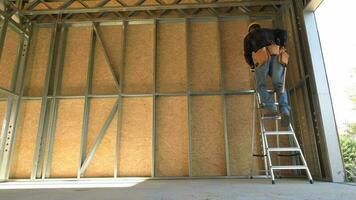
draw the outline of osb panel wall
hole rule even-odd
[[[2,135],[2,129],[5,122],[4,120],[6,116],[7,108],[7,101],[0,101],[0,131],[1,129],[0,135],[0,139]]]
[[[158,28],[157,51],[157,67],[156,72],[157,76],[156,85],[156,90],[159,92],[185,92],[187,85],[187,72],[186,37],[186,23],[178,23],[176,24],[159,24]]]
[[[185,92],[187,87],[187,66],[191,66],[192,91],[220,91],[220,68],[224,67],[225,90],[244,90],[253,89],[252,76],[243,56],[243,39],[246,33],[247,20],[241,19],[221,22],[221,59],[220,54],[218,26],[217,22],[191,22],[188,26],[184,23],[166,24],[157,23],[157,57],[156,88],[158,92]],[[113,177],[116,158],[118,163],[118,176],[151,176],[152,169],[153,97],[123,97],[122,110],[122,117],[115,116],[85,173],[85,177]],[[226,176],[226,167],[222,96],[191,96],[192,176]],[[189,151],[188,106],[187,96],[165,97],[156,98],[156,176],[188,176]],[[262,159],[252,157],[252,153],[261,153],[261,147],[258,124],[256,119],[255,151],[251,150],[253,124],[252,119],[253,95],[226,96],[227,128],[231,175],[250,175],[253,164],[253,175],[257,169],[262,169]],[[70,100],[60,100],[54,141],[51,177],[76,177],[78,170],[84,106],[84,99]],[[128,24],[127,41],[125,52],[124,86],[124,93],[151,93],[153,89],[153,24]],[[90,42],[91,27],[69,27],[64,64],[61,95],[81,95],[85,94]],[[35,49],[46,58],[40,61],[36,51],[29,69],[41,75],[38,79],[31,75],[28,87],[28,95],[40,96],[43,85],[43,80],[48,59],[49,40],[41,39],[42,35],[51,36],[51,28],[40,28],[35,35]],[[117,92],[108,64],[105,59],[103,49],[97,37],[94,60],[93,94],[113,94]],[[90,98],[89,128],[86,151],[88,153],[116,100],[112,98]],[[123,57],[121,47],[122,25],[108,26],[100,25],[98,29],[116,76],[118,79]],[[263,21],[264,26],[271,26],[271,21]],[[271,139],[271,144],[275,144],[275,139]],[[33,130],[34,136],[38,130]],[[283,139],[281,144],[286,145]],[[274,155],[273,160],[277,159]]]
[[[188,48],[189,64],[191,68],[191,83],[193,91],[220,91],[220,48],[218,44],[219,40],[218,27],[218,22],[214,22],[194,23],[189,23],[189,31]]]
[[[231,175],[249,175],[253,166],[253,172],[262,166],[259,158],[252,157],[253,154],[261,154],[261,138],[259,134],[259,127],[257,123],[258,119],[256,117],[256,125],[253,124],[253,113],[254,95],[244,95],[240,96],[226,96],[227,114],[227,125],[229,145],[230,155]],[[255,131],[254,149],[252,153],[252,139],[253,129],[255,125]]]
[[[117,116],[113,118],[113,119],[102,141],[98,147],[92,161],[90,163],[85,173],[85,177],[106,177],[113,176],[114,170],[114,165],[116,153],[115,152],[116,141],[117,127]],[[101,129],[115,104],[116,99],[108,98],[110,99],[91,99],[90,103],[89,126],[87,138],[87,146],[86,151],[88,154],[90,149],[94,143]]]
[[[14,74],[15,67],[19,49],[20,37],[18,33],[9,28],[7,30],[2,52],[0,63],[0,87],[5,88],[11,90],[11,84],[12,78]]]
[[[151,176],[152,150],[152,102],[152,98],[148,97],[143,98],[123,98],[122,111],[122,123],[120,139],[120,143],[118,167],[118,172],[119,176]]]
[[[118,93],[118,89],[115,86],[114,78],[110,70],[109,65],[105,59],[104,52],[103,48],[105,48],[109,61],[113,68],[115,75],[116,79],[119,80],[120,64],[121,66],[122,55],[121,51],[122,47],[121,43],[122,37],[122,26],[99,26],[98,30],[102,40],[103,44],[99,42],[99,39],[97,35],[95,50],[94,65],[92,87],[92,94],[114,94]]]
[[[80,99],[76,100],[73,99],[69,100],[59,100],[58,111],[54,141],[52,160],[51,173],[51,177],[76,177],[79,164],[80,144],[82,132],[82,126],[84,107],[84,100]]]
[[[153,89],[152,87],[153,81],[153,29],[154,25],[150,24],[139,25],[133,24],[129,24],[127,30],[127,39],[125,55],[125,62],[126,62],[124,70],[123,89],[124,93],[151,93]]]
[[[219,96],[197,96],[192,98],[192,172],[194,176],[217,176],[226,175],[224,132],[223,122],[222,103],[222,98]]]
[[[156,118],[157,122],[156,127],[156,150],[157,176],[189,176],[188,165],[188,153],[189,147],[188,124],[188,108],[187,97],[158,97],[156,103]]]
[[[90,27],[69,27],[68,29],[66,47],[64,61],[62,80],[61,87],[61,95],[84,95],[86,87],[86,78],[88,67],[88,61],[90,41],[90,35],[91,31]]]
[[[16,133],[14,152],[12,160],[12,164],[10,168],[10,178],[30,178],[33,161],[38,128],[41,108],[41,100],[27,100],[22,102],[22,107],[20,113],[20,119],[18,122]]]
[[[28,62],[28,76],[26,85],[24,95],[29,96],[42,96],[44,84],[47,68],[49,58],[49,54],[52,37],[53,28],[41,28],[37,27],[33,30],[32,37],[32,43],[30,47],[30,50]]]
[[[319,175],[320,171],[316,149],[315,144],[315,136],[309,132],[309,127],[307,121],[307,115],[305,111],[305,105],[303,100],[304,96],[302,89],[298,89],[295,94],[293,93],[291,97],[292,102],[295,107],[294,114],[295,118],[296,126],[295,128],[298,134],[297,136],[301,145],[307,162],[310,170],[313,175]]]
[[[251,79],[250,68],[246,63],[244,58],[243,43],[244,37],[246,36],[247,32],[245,27],[247,27],[249,22],[246,20],[236,20],[230,21],[221,22],[220,26],[222,31],[222,39],[221,43],[223,52],[222,57],[224,69],[224,85],[225,89],[230,90],[244,90],[251,89],[253,86]]]

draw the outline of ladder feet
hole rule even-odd
[[[276,181],[272,180],[272,184],[275,184],[275,182]]]
[[[313,180],[309,180],[309,183],[312,184],[315,182]]]

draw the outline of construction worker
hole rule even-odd
[[[256,85],[256,89],[260,97],[263,108],[267,110],[268,115],[278,115],[277,107],[275,104],[271,95],[267,90],[267,76],[269,75],[272,79],[274,89],[278,96],[279,109],[281,114],[281,125],[285,127],[289,125],[290,117],[290,109],[288,102],[287,94],[284,90],[285,66],[286,63],[281,63],[279,56],[282,51],[284,52],[287,38],[287,33],[285,30],[277,29],[272,29],[262,28],[260,24],[253,22],[248,27],[248,33],[244,40],[244,54],[246,61],[250,66],[251,70],[255,72]]]

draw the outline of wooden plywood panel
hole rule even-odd
[[[218,26],[217,22],[206,22],[204,23],[191,23],[189,26],[189,64],[191,68],[191,82],[193,91],[220,91],[220,50],[218,45],[219,37],[218,30]]]
[[[300,139],[299,142],[300,142],[303,149],[303,152],[309,168],[312,174],[319,175],[320,170],[319,168],[317,154],[315,144],[316,146],[315,139],[313,133],[309,131],[307,115],[305,111],[305,106],[306,106],[303,98],[304,96],[302,89],[298,89],[296,94],[297,96],[297,104],[295,108],[293,109],[298,109],[298,111],[297,111],[300,116],[298,121],[297,122],[298,130],[297,134],[298,134]],[[296,110],[293,111],[296,112]]]
[[[88,64],[88,60],[90,41],[90,27],[69,27],[68,31],[65,55],[64,61],[62,81],[61,90],[61,95],[84,95],[86,88],[86,80]]]
[[[7,108],[7,101],[0,101],[0,131],[1,129],[0,134],[0,139],[2,135],[2,129],[3,125],[5,122],[4,120],[6,116]]]
[[[104,44],[107,49],[108,55],[113,66],[116,76],[119,77],[120,68],[121,64],[123,58],[121,54],[122,46],[122,26],[116,25],[118,26],[102,26],[98,29],[102,37],[102,40]]]
[[[117,122],[117,116],[115,116],[106,132],[106,133],[96,152],[85,173],[85,177],[106,177],[113,176],[114,174],[115,148],[116,144]],[[100,131],[100,130],[107,119],[117,99],[113,99],[91,99],[90,104],[89,127],[86,152],[88,153]]]
[[[237,20],[235,21],[229,21],[221,22],[222,38],[222,47],[223,53],[224,79],[224,85],[225,89],[230,90],[245,90],[253,88],[253,80],[251,78],[253,74],[250,74],[250,66],[245,62],[244,53],[244,39],[247,34],[247,27],[249,22],[246,20]]]
[[[258,124],[253,124],[253,114],[254,96],[250,95],[243,95],[239,96],[226,96],[227,112],[227,125],[229,145],[230,157],[231,175],[250,175],[252,167],[253,166],[253,171],[261,168],[260,161],[263,161],[259,158],[255,158],[252,156],[254,153],[261,154],[261,138],[259,134],[259,126],[255,126]],[[252,137],[254,125],[256,128],[256,133],[254,142],[255,148],[253,153],[252,151]]]
[[[80,99],[72,100],[59,100],[58,111],[56,130],[54,140],[53,152],[51,172],[51,177],[76,177],[79,163],[80,145],[81,136],[82,132],[82,126],[84,107],[84,100]]]
[[[223,122],[222,105],[222,98],[218,96],[198,96],[196,97],[192,97],[192,170],[193,176],[213,176],[226,175],[225,152]]]
[[[183,23],[179,23],[177,24],[160,24],[158,30],[158,36],[157,43],[158,41],[157,58],[157,79],[156,88],[158,92],[182,92],[186,91],[187,81],[187,75],[186,42],[186,25]]]
[[[7,89],[11,89],[11,83],[15,68],[18,51],[19,48],[20,38],[19,34],[12,30],[13,29],[8,28],[3,46],[3,48],[0,63],[0,87],[6,88]]]
[[[118,166],[119,172],[119,176],[151,176],[152,148],[152,98],[124,98],[122,108],[122,124],[120,142],[120,149]]]
[[[118,93],[118,90],[115,85],[114,78],[111,73],[110,70],[109,66],[104,56],[104,52],[100,42],[97,39],[94,57],[93,75],[92,84],[92,93],[95,94],[113,94]]]
[[[21,117],[18,123],[17,127],[14,150],[11,167],[10,168],[10,178],[30,178],[31,173],[37,134],[40,116],[41,106],[41,100],[31,100],[29,101],[23,101],[21,111]]]
[[[114,94],[118,92],[115,86],[114,78],[111,73],[109,66],[106,60],[105,60],[103,48],[101,44],[97,39],[95,56],[94,63],[94,70],[93,79],[92,94]],[[119,80],[120,67],[122,60],[121,50],[122,48],[121,40],[122,38],[122,26],[100,26],[98,29],[102,40],[107,52],[109,60],[113,68],[115,75],[116,79]]]
[[[152,75],[153,69],[153,25],[148,24],[144,25],[128,25],[127,36],[127,41],[125,55],[126,63],[124,71],[124,78],[123,89],[125,93],[148,93],[152,92],[153,74]]]
[[[188,152],[189,148],[188,127],[188,118],[187,97],[161,97],[157,98],[156,107],[156,144],[156,149],[157,176],[189,176],[188,165]]]
[[[46,74],[47,67],[52,35],[52,28],[37,28],[33,31],[32,38],[33,36],[33,41],[31,45],[30,50],[28,68],[28,80],[25,86],[25,96],[41,96],[43,92],[44,82]]]

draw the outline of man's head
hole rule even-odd
[[[256,22],[253,22],[249,24],[248,28],[248,32],[250,32],[256,29],[261,28],[261,25],[260,24]]]

